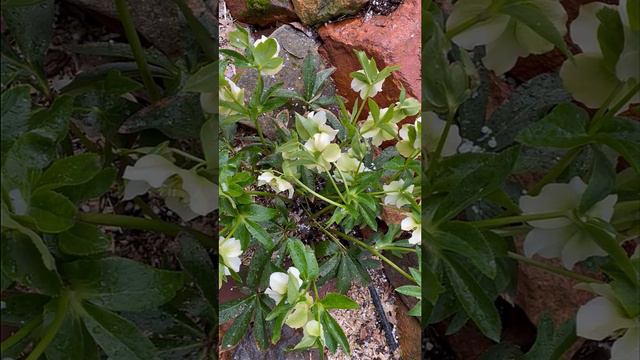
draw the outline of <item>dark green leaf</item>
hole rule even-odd
[[[615,186],[615,182],[616,174],[614,166],[600,149],[594,147],[593,156],[594,156],[591,174],[588,186],[581,198],[578,210],[582,215],[590,209],[597,203],[612,193]]]
[[[636,172],[640,173],[640,122],[622,118],[609,118],[602,122],[602,125],[595,135],[592,136],[593,140],[599,143],[606,144],[617,151],[629,162]]]
[[[326,309],[355,309],[359,308],[359,305],[349,297],[340,294],[328,292],[325,296],[320,302]]]
[[[213,93],[218,91],[217,87],[218,77],[218,62],[213,62],[200,68],[196,73],[192,75],[188,78],[184,87],[184,91],[192,92],[205,93]]]
[[[577,146],[583,145],[589,142],[589,137],[586,132],[585,127],[589,117],[587,112],[573,104],[560,104],[554,108],[551,113],[522,131],[516,138],[518,142],[531,146],[535,146],[559,148],[571,148]]]
[[[62,195],[49,190],[39,190],[32,195],[27,213],[34,221],[37,228],[42,231],[48,233],[59,233],[69,229],[75,224],[75,216],[77,211],[75,205]]]
[[[244,219],[244,223],[246,228],[252,236],[258,240],[265,248],[269,249],[273,248],[273,241],[271,237],[262,226],[255,222],[248,219]]]
[[[3,9],[2,13],[4,20],[8,26],[12,35],[15,39],[17,45],[30,63],[40,72],[41,68],[44,63],[44,56],[50,42],[53,30],[55,7],[54,0],[44,0],[37,4],[14,7]]]
[[[613,259],[615,263],[629,278],[633,283],[638,284],[640,283],[639,276],[635,270],[631,261],[627,255],[626,252],[616,238],[615,230],[611,228],[609,224],[599,219],[591,219],[586,223],[581,224],[582,228],[587,231],[591,238]]]
[[[104,234],[97,226],[84,223],[76,223],[72,228],[58,235],[58,245],[61,251],[67,254],[83,256],[102,253],[108,251],[111,247],[112,242],[110,237]]]
[[[303,279],[307,279],[307,264],[305,254],[305,246],[299,239],[291,238],[288,241],[288,249],[289,255],[292,260],[295,267],[299,270],[301,274]]]
[[[625,35],[623,25],[617,10],[609,7],[603,7],[596,13],[599,23],[597,34],[599,46],[603,56],[605,64],[610,71],[615,71],[616,65],[624,47]]]
[[[248,307],[252,305],[252,303],[254,296],[251,296],[243,299],[238,299],[220,304],[219,316],[219,320],[221,324],[225,323],[230,320],[236,318],[241,314],[247,311]]]
[[[16,86],[2,93],[1,98],[2,107],[0,115],[1,121],[1,129],[0,133],[2,158],[4,159],[5,152],[12,146],[14,141],[16,140],[24,133],[28,130],[28,120],[30,115],[31,105],[31,100],[28,86]]]
[[[114,168],[105,168],[95,175],[92,179],[85,183],[74,186],[67,186],[56,189],[56,191],[62,194],[75,204],[87,200],[96,198],[101,196],[108,191],[115,180],[117,175],[117,170]]]
[[[255,309],[255,303],[251,302],[247,308],[234,320],[231,326],[224,335],[221,344],[223,349],[229,348],[237,344],[246,334],[248,328],[253,316]]]
[[[29,228],[24,226],[12,218],[10,213],[5,203],[2,203],[1,218],[1,223],[3,228],[12,229],[28,237],[39,252],[40,252],[43,264],[46,268],[51,270],[55,269],[55,261],[46,245],[38,234]]]
[[[84,326],[82,320],[79,315],[67,308],[67,311],[61,326],[45,352],[47,360],[87,359],[85,356],[85,341],[84,336],[89,336],[84,331]],[[54,300],[47,305],[44,314],[44,324],[48,329],[56,315],[58,300]]]
[[[49,189],[54,189],[65,186],[71,186],[83,184],[88,182],[99,173],[102,167],[100,158],[97,154],[87,153],[83,153],[58,160],[51,165],[43,174],[40,178],[38,183],[38,187],[43,187]]]
[[[321,318],[321,323],[325,328],[324,330],[329,332],[330,336],[342,347],[346,354],[350,354],[350,346],[348,340],[339,324],[337,322],[328,312],[323,312]]]
[[[214,279],[216,278],[214,271],[214,265],[209,255],[204,247],[194,238],[189,233],[184,232],[179,234],[177,239],[180,245],[180,251],[178,255],[178,259],[183,268],[192,278],[204,297],[206,298],[213,309],[217,308],[217,290]]]
[[[6,296],[2,300],[4,304],[0,311],[2,319],[2,324],[11,326],[20,327],[37,316],[42,314],[44,306],[50,301],[51,297],[33,293],[6,293]]]

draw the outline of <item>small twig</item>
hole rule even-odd
[[[369,285],[368,288],[374,305],[383,329],[384,331],[386,340],[391,351],[394,352],[398,348],[398,344],[393,334],[392,326],[387,318],[385,313],[379,296],[376,289],[373,285]]]

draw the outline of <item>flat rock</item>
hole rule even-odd
[[[356,14],[369,0],[292,0],[294,7],[296,13],[303,23],[307,25],[315,25],[343,16]]]
[[[184,50],[184,41],[179,9],[173,1],[161,0],[137,0],[127,2],[136,28],[143,37],[166,54],[170,56],[179,56]],[[88,9],[101,15],[119,21],[114,1],[96,0],[64,0],[68,3]],[[186,0],[194,15],[210,27],[215,26],[217,19],[214,13],[215,6],[213,0]]]
[[[233,18],[243,23],[255,25],[264,26],[275,24],[279,22],[283,23],[295,21],[297,18],[293,5],[290,0],[226,0],[226,5]]]
[[[333,76],[338,94],[345,97],[348,101],[348,109],[358,95],[350,88],[351,80],[350,73],[360,69],[360,65],[353,50],[362,50],[375,59],[379,69],[392,65],[397,65],[401,68],[388,78],[383,85],[383,91],[374,98],[380,106],[387,106],[397,101],[402,85],[406,90],[408,95],[417,99],[421,99],[421,31],[420,10],[421,6],[419,0],[407,0],[388,16],[373,16],[367,20],[363,18],[356,18],[323,25],[317,30],[323,42],[320,53],[337,69]]]
[[[304,33],[289,25],[282,25],[269,36],[276,39],[280,45],[281,49],[279,56],[283,57],[284,63],[282,70],[275,75],[265,77],[265,86],[271,86],[276,83],[283,82],[283,89],[294,91],[300,94],[304,91],[304,82],[302,76],[302,68],[305,57],[310,53],[319,57],[318,50],[318,45],[315,40],[311,38]],[[238,85],[245,89],[245,94],[251,94],[255,87],[257,74],[254,70],[250,70],[241,76]],[[274,114],[266,114],[259,119],[266,136],[272,138],[275,134]],[[295,101],[290,103],[286,106],[289,118],[286,124],[281,125],[288,126],[296,111],[301,114],[305,112],[303,105]],[[331,96],[335,95],[335,88],[332,82],[329,82],[323,92],[323,96]],[[243,122],[244,125],[253,126],[253,124]]]
[[[297,351],[289,352],[287,350],[295,346],[302,338],[302,332],[294,330],[284,325],[281,334],[281,339],[278,343],[263,351],[258,348],[252,332],[249,332],[236,348],[232,355],[225,358],[232,360],[245,360],[249,359],[254,360],[310,360],[319,358],[317,350],[305,351]]]

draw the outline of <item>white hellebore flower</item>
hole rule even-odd
[[[129,180],[124,190],[124,200],[129,200],[154,188],[164,197],[166,206],[177,214],[185,221],[189,221],[198,216],[204,216],[217,209],[217,185],[192,171],[180,168],[162,156],[155,154],[150,154],[144,156],[137,161],[134,166],[127,166],[122,177]]]
[[[441,137],[444,132],[447,122],[440,119],[437,114],[431,111],[424,113],[426,138],[427,142],[425,145],[427,151],[432,152],[436,150]],[[454,124],[451,125],[441,153],[442,156],[450,156],[456,154],[458,147],[462,144],[462,139],[460,135],[458,126]]]
[[[351,87],[355,92],[359,92],[361,99],[365,99],[368,97],[375,97],[378,93],[382,91],[382,87],[384,82],[384,79],[372,84],[368,83],[356,78],[352,78]],[[364,70],[358,70],[357,73],[365,74]]]
[[[351,147],[347,152],[339,154],[340,156],[336,162],[336,168],[337,168],[344,173],[355,174],[362,172],[367,172],[371,170],[365,166],[355,155]]]
[[[536,254],[546,258],[560,257],[564,266],[570,270],[578,262],[593,256],[603,256],[607,254],[604,250],[599,247],[589,234],[580,228],[572,219],[564,217],[532,221],[527,222],[534,228],[527,234],[524,243],[524,250],[525,256],[530,257]],[[568,184],[557,183],[545,185],[537,196],[521,196],[519,203],[524,214],[543,213],[565,211],[570,212],[578,208],[582,196],[588,186],[578,177],[574,177]],[[614,214],[614,206],[617,201],[617,195],[609,195],[586,212],[587,217],[609,221]]]
[[[403,156],[407,158],[416,156],[420,154],[421,144],[421,117],[418,117],[414,124],[406,124],[399,130],[399,135],[401,139],[396,145],[398,152]]]
[[[288,286],[289,280],[289,274],[293,277],[296,282],[295,287],[299,289],[303,282],[300,277],[300,271],[294,267],[290,267],[287,271],[287,273],[279,272],[275,272],[270,275],[270,281],[269,283],[270,287],[265,290],[265,294],[275,301],[277,305],[287,293]]]
[[[404,180],[396,180],[398,181],[393,181],[386,185],[383,185],[383,189],[386,193],[384,200],[384,205],[393,205],[399,208],[412,202],[409,199],[413,197],[412,193],[415,185],[405,186]]]
[[[294,329],[301,328],[305,325],[312,315],[311,310],[313,303],[313,298],[308,294],[306,294],[306,300],[297,302],[292,310],[290,310],[285,319],[285,324]]]
[[[323,133],[317,133],[307,140],[304,146],[306,150],[314,156],[316,163],[309,165],[304,165],[308,168],[315,169],[320,172],[331,168],[331,163],[335,162],[341,155],[340,148],[337,144],[331,143],[331,138],[329,134]]]
[[[262,75],[275,75],[282,69],[284,62],[283,58],[278,57],[280,50],[280,46],[276,39],[272,38],[268,38],[263,35],[262,37],[254,42],[254,61],[259,68]]]
[[[237,104],[243,107],[245,102],[244,97],[244,89],[238,87],[230,78],[225,78],[225,83],[220,86],[219,91],[219,100]],[[202,94],[201,98],[201,102],[206,112],[213,113],[213,104],[208,102],[206,98],[211,96],[210,95]],[[221,115],[230,116],[238,113],[236,111],[226,107],[220,103],[219,110]]]
[[[401,221],[401,229],[404,231],[412,231],[412,236],[408,239],[409,243],[416,245],[421,245],[421,224],[420,219],[416,220],[413,214],[409,214],[406,218]]]
[[[360,131],[363,138],[372,138],[372,144],[379,147],[383,141],[394,139],[398,131],[397,120],[394,118],[388,119],[388,121],[383,121],[390,108],[382,108],[379,113],[379,119],[375,119],[370,111],[368,118],[362,123]],[[387,124],[391,130],[386,130],[379,126],[377,122],[383,122]]]
[[[229,268],[235,272],[239,272],[241,263],[240,256],[242,253],[241,245],[240,241],[232,237],[227,239],[221,236],[219,238],[219,258],[221,262],[221,266],[223,270],[221,274],[219,274],[219,288],[222,287],[223,280],[225,275],[231,275]]]
[[[288,191],[288,197],[292,198],[294,191],[292,184],[285,180],[280,177],[276,176],[270,171],[266,171],[261,174],[258,178],[258,186],[268,185],[276,192],[281,192]]]
[[[628,15],[627,0],[621,0],[618,6],[605,4],[601,2],[592,2],[581,6],[579,16],[570,24],[570,32],[573,42],[581,48],[582,53],[574,55],[573,59],[565,61],[560,69],[560,73],[564,86],[573,96],[577,100],[591,108],[600,108],[615,89],[621,86],[619,93],[611,103],[618,103],[640,80],[640,31],[631,29]],[[599,13],[612,10],[618,11],[623,27],[620,37],[624,37],[624,45],[618,58],[606,60],[599,39],[598,33],[600,25]],[[620,111],[624,111],[630,103],[640,102],[640,94],[636,93]],[[584,79],[589,79],[588,85],[584,83]]]
[[[327,114],[325,110],[320,110],[316,112],[311,111],[306,116],[302,116],[296,113],[296,129],[301,137],[306,140],[307,139],[318,133],[324,133],[329,135],[330,141],[334,140],[339,131],[332,128],[326,124],[327,120]]]
[[[316,320],[310,320],[303,326],[303,337],[299,343],[294,347],[294,350],[299,349],[303,349],[311,347],[315,344],[317,339],[320,338],[320,342],[325,345],[325,339],[322,325]]]
[[[576,317],[576,329],[577,335],[589,339],[599,341],[611,336],[622,335],[613,344],[611,348],[611,360],[635,360],[640,359],[640,317],[636,316],[634,318],[628,315],[624,308],[616,297],[610,285],[600,284],[590,284],[585,286],[591,290],[601,295],[589,301],[578,310]]]
[[[470,50],[479,45],[486,45],[486,54],[483,60],[484,65],[499,75],[505,73],[515,65],[519,57],[525,57],[531,54],[542,54],[552,50],[555,46],[546,40],[524,23],[504,13],[495,12],[489,18],[476,24],[454,36],[452,40],[458,45],[466,49]],[[490,14],[489,8],[494,4],[495,0],[459,0],[455,4],[446,24],[449,31],[482,14]],[[558,0],[530,0],[531,5],[537,7],[547,20],[551,22],[560,35],[564,36],[566,32],[565,24],[568,16]]]

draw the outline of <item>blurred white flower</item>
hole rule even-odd
[[[129,200],[154,188],[165,200],[166,206],[177,214],[185,221],[189,221],[198,216],[203,216],[209,214],[217,208],[217,186],[212,182],[192,171],[180,168],[162,156],[154,154],[144,156],[137,161],[134,166],[127,166],[124,171],[123,178],[129,180],[126,185],[124,193],[124,200]]]
[[[300,271],[294,267],[290,267],[287,271],[287,273],[279,272],[275,272],[270,275],[269,289],[268,287],[265,291],[265,294],[275,301],[277,305],[287,293],[289,280],[289,275],[291,275],[296,283],[294,284],[298,290],[303,283],[300,277]]]
[[[421,245],[421,223],[420,219],[414,216],[414,214],[409,214],[406,218],[401,221],[401,229],[404,231],[412,231],[412,235],[410,239],[408,239],[409,243],[416,245]]]
[[[372,138],[372,144],[379,147],[383,141],[394,139],[398,131],[397,120],[392,116],[387,116],[387,113],[391,108],[382,108],[379,113],[379,118],[375,119],[373,115],[370,111],[368,118],[362,123],[360,131],[362,138]]]
[[[226,82],[219,87],[219,100],[237,104],[243,107],[245,102],[244,97],[244,90],[236,85],[231,79],[225,78]],[[216,111],[213,107],[213,99],[211,94],[201,94],[201,103],[205,111],[209,113],[213,113]],[[236,114],[239,112],[220,104],[219,109],[221,115],[228,116]]]
[[[530,257],[536,254],[546,258],[560,257],[564,266],[570,270],[578,262],[593,256],[603,256],[607,254],[604,250],[599,247],[592,237],[569,217],[559,217],[559,218],[531,221],[527,222],[534,228],[527,235],[524,242],[524,250],[525,256]],[[563,184],[554,183],[545,185],[537,196],[521,196],[519,204],[524,214],[544,213],[566,211],[568,216],[577,209],[581,198],[587,187],[585,183],[578,177],[574,177],[569,183]],[[615,205],[617,201],[617,195],[609,195],[589,209],[585,215],[590,218],[598,218],[608,222],[613,215]]]
[[[489,15],[487,19],[474,25],[453,37],[453,42],[466,49],[470,50],[479,45],[486,45],[485,50],[486,54],[483,60],[484,65],[499,75],[513,68],[519,57],[525,57],[531,54],[542,54],[552,50],[555,46],[543,38],[524,23],[504,13],[489,10],[496,2],[492,0],[459,0],[454,5],[453,10],[447,20],[446,27],[449,31],[478,16]],[[540,10],[562,36],[566,33],[566,26],[567,14],[558,0],[530,0],[529,3]]]
[[[257,186],[269,185],[275,192],[283,192],[288,191],[288,197],[292,198],[294,191],[292,184],[278,176],[275,176],[271,171],[266,171],[261,174],[258,178]]]
[[[421,121],[421,117],[418,117],[414,124],[406,124],[400,129],[399,134],[401,140],[396,144],[396,148],[401,155],[407,158],[411,157],[415,157],[420,155],[421,143],[421,127],[422,129]]]
[[[593,340],[600,341],[608,337],[614,337],[619,336],[612,345],[611,350],[611,360],[635,360],[640,359],[640,316],[630,317],[625,310],[616,297],[610,285],[606,284],[581,284],[600,295],[579,308],[576,317],[576,331],[578,336]]]
[[[433,112],[429,111],[424,114],[426,138],[427,141],[425,145],[427,151],[432,152],[436,150],[441,137],[444,132],[446,125],[446,121],[442,120]],[[441,153],[441,156],[450,156],[456,154],[458,148],[462,143],[462,139],[460,135],[458,125],[452,124],[450,128]]]
[[[383,82],[384,84],[384,79],[374,83],[370,83],[366,82],[354,77],[351,83],[351,87],[355,92],[359,92],[361,99],[365,99],[369,97],[374,97],[382,90]],[[365,75],[365,73],[362,69],[355,72]]]
[[[232,269],[235,273],[239,272],[241,263],[240,256],[242,253],[241,245],[240,241],[232,237],[227,239],[221,236],[219,238],[219,249],[218,251],[220,260],[222,261],[223,271],[223,275],[219,277],[219,286],[221,288],[224,275],[231,275],[229,269]]]
[[[280,51],[280,46],[277,40],[273,38],[268,38],[263,35],[262,37],[254,42],[254,60],[259,69],[260,73],[266,75],[275,75],[283,68],[284,61],[281,57],[277,57]]]
[[[303,140],[306,140],[314,135],[318,133],[326,133],[332,142],[334,140],[339,131],[332,128],[326,124],[327,120],[327,115],[325,110],[320,110],[316,112],[311,111],[306,116],[302,116],[296,113],[296,129],[298,133]]]
[[[310,318],[312,318],[311,307],[313,304],[313,298],[307,293],[304,301],[300,301],[296,304],[292,310],[290,310],[285,319],[285,324],[294,329],[301,328],[307,323]]]
[[[307,151],[312,154],[317,163],[304,166],[308,167],[306,168],[315,169],[320,172],[331,168],[331,163],[335,162],[340,156],[340,148],[337,144],[331,143],[331,137],[325,133],[317,133],[307,140],[304,146]]]
[[[398,181],[393,181],[386,185],[383,185],[383,189],[386,193],[384,200],[384,205],[393,205],[400,209],[403,206],[411,203],[410,199],[414,196],[412,194],[414,187],[414,185],[405,186],[404,180],[396,180]]]

